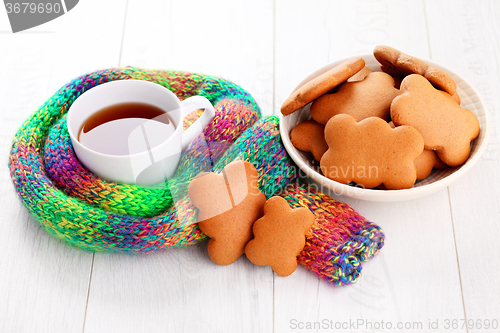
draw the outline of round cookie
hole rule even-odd
[[[363,80],[355,82],[346,82],[339,86],[337,92],[330,94],[325,94],[314,101],[311,106],[310,111],[312,118],[317,122],[321,124],[326,124],[331,117],[338,114],[348,114],[354,117],[358,121],[373,116],[381,118],[387,121],[389,117],[390,107],[392,100],[399,94],[399,90],[394,87],[395,83],[393,77],[386,73],[382,72],[372,72],[366,76]]]
[[[468,158],[470,151],[470,142],[478,136],[480,128],[478,120],[472,112],[459,106],[450,95],[442,91],[435,89],[427,79],[420,75],[413,74],[406,77],[401,84],[401,94],[392,101],[391,108],[391,118],[396,126],[407,125],[416,128],[423,136],[426,149],[435,150],[442,161],[449,166],[457,166],[463,164]]]
[[[311,152],[316,160],[319,162],[321,158],[324,153],[328,148],[327,144],[324,137],[324,125],[318,124],[313,120],[309,120],[300,123],[295,126],[290,133],[290,139],[292,143],[297,149],[308,152]]]
[[[356,58],[350,59],[338,65],[308,82],[293,92],[283,103],[281,109],[281,113],[286,116],[294,112],[300,108],[311,102],[315,99],[326,93],[345,81],[364,68],[365,64],[364,58]]]
[[[442,71],[429,65],[421,60],[388,46],[380,45],[375,47],[373,54],[381,65],[381,69],[385,72],[392,75],[399,75],[406,76],[412,74],[419,74],[423,76],[436,87],[447,92],[452,96],[456,94],[456,84],[452,78],[449,75]]]
[[[346,114],[339,114],[330,119],[325,128],[325,138],[329,148],[320,161],[321,170],[326,177],[338,182],[347,184],[353,181],[366,188],[373,188],[383,184],[388,190],[411,188],[416,180],[416,169],[413,161],[423,152],[424,142],[422,136],[417,130],[409,126],[402,126],[392,129],[389,124],[379,117],[370,117],[358,122],[351,116]]]

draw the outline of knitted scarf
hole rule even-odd
[[[196,225],[197,211],[187,196],[187,188],[191,179],[199,173],[205,171],[219,172],[225,165],[237,159],[245,160],[253,164],[259,172],[259,187],[266,196],[281,195],[293,207],[306,206],[315,214],[316,220],[306,237],[306,245],[297,260],[322,278],[339,285],[350,284],[358,279],[361,269],[361,262],[374,256],[383,245],[384,235],[381,229],[358,214],[347,205],[339,202],[302,183],[297,168],[284,149],[279,135],[279,119],[274,116],[261,118],[259,109],[253,98],[243,89],[231,82],[211,76],[177,71],[150,70],[128,67],[97,71],[75,79],[61,88],[21,126],[14,138],[9,161],[10,173],[16,189],[24,204],[44,229],[58,238],[84,249],[97,251],[150,252],[197,243],[206,238]],[[67,111],[76,98],[89,89],[105,82],[126,79],[140,79],[157,83],[169,89],[182,99],[195,95],[206,96],[214,106],[216,113],[213,120],[182,154],[176,173],[167,183],[152,187],[146,187],[106,181],[87,170],[77,159],[70,141],[65,121]],[[193,115],[183,122],[187,127],[197,116]]]

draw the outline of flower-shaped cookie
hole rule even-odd
[[[329,148],[324,138],[324,125],[319,124],[312,120],[308,120],[300,123],[295,126],[290,133],[290,139],[293,145],[298,149],[312,153],[315,159],[319,162],[324,152]]]
[[[417,180],[421,180],[429,176],[433,168],[442,169],[446,167],[446,164],[441,161],[435,151],[426,149],[424,149],[422,153],[415,161],[415,165],[417,173]]]
[[[245,246],[252,237],[252,224],[263,215],[264,204],[266,200],[264,195],[260,191],[258,185],[259,174],[252,164],[244,161],[236,161],[230,163],[223,169],[221,174],[211,173],[203,173],[195,177],[191,182],[188,189],[188,193],[192,203],[199,209],[198,218],[199,227],[210,239],[208,245],[208,253],[213,262],[220,265],[228,265],[237,260],[244,252]]]
[[[292,209],[284,198],[277,196],[273,196],[267,201],[264,208],[264,216],[255,222],[253,226],[253,231],[255,238],[250,241],[246,246],[245,253],[248,259],[254,264],[264,266],[269,265],[279,276],[287,276],[293,273],[297,266],[297,257],[305,245],[305,234],[311,227],[314,222],[314,216],[310,210],[306,208],[302,208]]]
[[[337,92],[330,94],[325,94],[314,101],[311,107],[310,112],[313,119],[320,124],[326,124],[330,118],[338,114],[348,114],[354,117],[358,122],[371,116],[377,116],[387,121],[389,116],[391,101],[399,94],[399,90],[395,88],[395,84],[394,80],[390,75],[383,72],[374,72],[369,74],[362,80],[354,82],[346,82],[339,86]]]
[[[468,158],[470,151],[470,142],[478,136],[480,128],[477,117],[470,111],[459,106],[450,95],[442,91],[435,89],[427,79],[420,75],[413,74],[406,77],[401,84],[401,95],[395,98],[391,105],[391,118],[395,125],[408,125],[417,129],[423,136],[426,149],[435,150],[442,161],[450,166],[457,166],[463,164]]]
[[[353,182],[366,188],[373,188],[383,184],[389,190],[411,188],[416,180],[416,172],[414,161],[422,152],[424,147],[422,136],[417,130],[409,126],[402,126],[392,129],[389,124],[379,117],[370,117],[358,122],[351,116],[344,114],[339,114],[330,119],[325,128],[325,138],[328,144],[329,148],[320,161],[321,170],[325,176],[338,182],[346,184]]]
[[[416,168],[417,176],[417,180],[421,180],[429,176],[433,168],[439,169],[443,169],[448,166],[440,160],[436,152],[432,150],[424,149],[421,155],[415,159],[414,163]],[[392,129],[396,127],[392,121],[388,123]]]

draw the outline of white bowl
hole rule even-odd
[[[461,106],[471,111],[477,116],[480,126],[480,134],[471,144],[471,150],[469,158],[463,165],[453,168],[449,167],[441,170],[434,169],[428,177],[417,182],[411,189],[391,190],[366,189],[340,183],[327,178],[320,173],[318,163],[313,159],[311,154],[296,149],[291,143],[289,134],[292,128],[300,122],[311,119],[309,104],[287,116],[281,116],[280,123],[280,132],[285,148],[294,161],[304,173],[318,183],[320,187],[325,187],[337,194],[368,201],[389,202],[403,201],[428,195],[448,186],[466,173],[479,159],[486,147],[490,132],[490,123],[486,105],[475,88],[461,76],[448,69],[429,60],[423,59],[427,63],[449,74],[457,84],[457,90],[461,100]],[[316,71],[307,77],[298,85],[296,89],[307,82],[348,59],[344,59],[329,64]],[[360,55],[372,71],[380,71],[380,65],[372,54]]]

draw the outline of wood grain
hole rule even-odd
[[[429,1],[425,4],[428,17],[430,44],[433,59],[448,66],[461,75],[475,86],[485,101],[489,110],[492,131],[488,146],[481,160],[461,179],[449,187],[457,251],[459,260],[465,309],[465,314],[459,319],[466,319],[472,323],[469,332],[491,332],[492,328],[486,329],[484,324],[486,320],[500,322],[500,287],[497,282],[497,277],[500,270],[500,253],[498,249],[498,240],[500,236],[499,218],[500,214],[500,179],[498,175],[500,168],[500,154],[498,133],[500,133],[500,97],[497,92],[500,85],[500,64],[497,59],[500,52],[500,24],[498,18],[500,11],[500,3],[496,1],[485,1],[474,4],[468,1],[457,1],[451,8],[442,3]]]
[[[272,114],[273,84],[273,5],[271,1],[262,0],[249,2],[239,2],[220,0],[214,2],[196,1],[150,1],[146,7],[142,1],[129,0],[129,5],[121,63],[122,67],[130,65],[152,68],[174,69],[213,75],[230,80],[249,91],[256,100],[264,114]]]
[[[497,0],[469,1],[402,1],[393,0],[313,1],[283,0],[246,2],[218,1],[109,1],[85,0],[63,17],[22,33],[10,34],[6,14],[0,9],[0,161],[0,227],[0,332],[188,332],[330,332],[433,332],[444,331],[446,320],[457,320],[460,326],[445,332],[495,332],[499,329],[484,329],[485,320],[499,320],[500,288],[496,282],[500,267],[499,240],[500,154],[500,97],[497,91],[500,84],[500,4]],[[479,91],[489,107],[493,130],[488,147],[481,161],[462,178],[445,190],[424,198],[395,204],[375,203],[335,196],[384,229],[387,237],[385,246],[377,257],[364,264],[361,278],[352,286],[339,288],[318,279],[314,274],[302,267],[286,279],[275,276],[270,268],[252,265],[244,256],[230,266],[217,266],[211,262],[206,252],[206,243],[144,255],[93,253],[79,250],[49,236],[30,216],[15,193],[7,167],[7,160],[12,138],[22,122],[63,84],[78,76],[97,69],[128,65],[191,71],[223,77],[240,85],[253,95],[265,114],[279,114],[281,104],[300,81],[310,73],[332,61],[371,52],[377,44],[386,44],[418,57],[429,58],[450,68],[472,83]],[[461,327],[463,319],[475,321],[471,328]],[[352,321],[364,325],[357,329],[344,325]],[[390,329],[377,327],[382,321],[394,325]],[[428,327],[438,321],[439,329]]]
[[[22,204],[16,193],[9,174],[7,163],[11,142],[16,130],[21,124],[43,101],[49,73],[50,57],[33,58],[29,55],[30,47],[43,47],[44,44],[53,42],[52,35],[24,35],[19,38],[5,38],[2,44],[0,68],[1,73],[8,73],[1,82],[0,93],[0,106],[1,112],[0,131],[2,135],[0,149],[1,160],[0,169],[0,207],[2,211],[0,222],[3,231],[0,235],[0,316],[0,332],[53,332],[59,330],[70,332],[78,332],[82,330],[92,254],[73,248],[49,235],[29,214]]]
[[[146,256],[96,255],[89,298],[85,329],[85,333],[102,332],[148,332],[159,329],[171,332],[266,332],[272,330],[273,278],[271,269],[253,266],[244,256],[230,266],[218,266],[211,262],[206,252],[206,242],[198,245],[180,249],[173,249]],[[272,2],[258,1],[236,4],[230,1],[216,1],[216,11],[212,2],[187,1],[155,1],[146,6],[140,0],[129,0],[124,42],[120,64],[149,68],[184,70],[219,76],[237,83],[252,94],[264,113],[270,113],[272,109]]]
[[[302,270],[285,279],[275,279],[275,332],[284,332],[310,323],[321,322],[320,328],[330,328],[332,324],[339,332],[362,331],[376,331],[372,326],[359,326],[355,329],[342,323],[360,320],[362,325],[379,324],[383,321],[392,323],[394,329],[397,323],[421,323],[422,328],[428,328],[429,320],[443,320],[462,316],[463,309],[448,194],[443,190],[429,197],[396,204],[368,202],[336,196],[340,200],[348,203],[368,219],[380,225],[386,233],[387,242],[378,257],[364,265],[363,275],[354,286],[346,288],[336,288],[322,281],[314,281],[310,273]],[[424,3],[419,1],[401,3],[396,1],[351,2],[338,11],[332,2],[321,2],[320,6],[313,8],[301,2],[277,1],[276,15],[276,98],[275,111],[280,107],[279,102],[308,74],[330,62],[358,54],[371,53],[377,44],[388,44],[413,55],[428,58],[429,54],[426,24],[420,18],[425,16]],[[319,12],[326,14],[316,18],[317,24],[310,25]],[[440,294],[440,302],[434,296]],[[290,304],[284,308],[278,304]],[[462,328],[456,332],[466,332]],[[292,38],[299,42],[292,43]]]
[[[80,3],[72,12],[44,25],[22,33],[0,35],[0,109],[0,160],[0,208],[3,213],[0,217],[0,225],[3,231],[0,236],[0,332],[82,332],[84,323],[93,254],[73,247],[50,236],[29,214],[17,196],[8,172],[7,161],[11,143],[16,130],[43,102],[65,83],[78,76],[97,69],[118,65],[119,52],[125,5],[120,1],[109,1],[105,3],[89,0]],[[99,24],[88,25],[88,17],[93,17]]]
[[[122,255],[96,254],[89,300],[85,332],[149,332],[159,330],[167,332],[263,332],[270,331],[272,326],[272,273],[269,269],[252,265],[244,256],[229,266],[218,266],[209,259],[206,248],[207,244],[203,243],[183,248],[178,248],[147,255]]]

